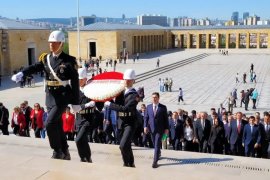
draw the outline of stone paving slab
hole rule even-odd
[[[135,159],[136,168],[130,168],[122,167],[122,162],[119,147],[114,145],[91,144],[93,163],[80,163],[78,157],[76,147],[74,142],[69,142],[70,149],[72,160],[70,161],[50,159],[50,153],[49,144],[47,140],[29,138],[12,136],[1,136],[0,141],[0,175],[1,179],[75,179],[180,179],[229,179],[251,179],[255,178],[261,180],[268,179],[270,175],[269,168],[269,160],[241,157],[218,155],[166,150],[162,150],[162,157],[159,162],[160,166],[156,170],[151,167],[153,156],[153,149],[133,147]]]

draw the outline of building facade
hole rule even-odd
[[[193,48],[197,49],[202,48],[210,49],[227,48],[244,48],[248,49],[257,48],[270,48],[270,26],[201,26],[165,28],[160,26],[146,25],[147,26],[129,25],[110,24],[102,23],[97,23],[81,29],[80,35],[80,57],[83,59],[89,59],[90,56],[97,57],[101,55],[103,59],[110,58],[115,59],[119,58],[121,54],[126,53],[129,55],[134,55],[137,53],[144,53],[161,50],[174,48],[187,49]],[[76,30],[68,31],[69,41],[69,52],[73,55],[79,58],[77,50],[77,34]]]
[[[4,19],[0,19],[0,74],[3,76],[10,75],[21,67],[30,65],[36,62],[40,54],[44,52],[49,52],[49,47],[47,42],[50,30],[41,28],[34,26],[21,23],[11,20]]]

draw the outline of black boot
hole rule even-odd
[[[68,149],[67,149],[63,152],[64,154],[64,158],[62,159],[67,160],[71,160],[71,157]]]
[[[54,150],[53,153],[52,157],[50,158],[55,159],[64,159],[65,155],[61,150]]]

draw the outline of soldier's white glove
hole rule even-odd
[[[106,101],[104,104],[105,107],[109,107],[111,103],[110,101]]]
[[[80,105],[71,105],[71,107],[74,113],[76,113],[80,111],[82,109]]]
[[[85,108],[92,107],[96,106],[95,105],[95,102],[93,101],[91,101],[85,104]]]
[[[18,72],[18,73],[13,75],[11,79],[11,80],[16,82],[17,83],[21,81],[23,76],[23,73],[22,72]]]

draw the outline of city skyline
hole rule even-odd
[[[181,16],[185,16],[195,18],[204,18],[217,19],[215,18],[226,20],[230,19],[233,12],[239,12],[239,18],[242,18],[243,12],[247,12],[251,15],[255,14],[259,16],[263,19],[270,19],[270,13],[265,7],[270,4],[269,0],[260,0],[260,3],[250,0],[228,0],[225,2],[214,0],[207,0],[203,1],[193,0],[186,1],[182,0],[169,0],[165,1],[161,0],[147,0],[149,1],[141,0],[119,0],[115,1],[107,0],[79,0],[80,4],[80,16],[89,16],[93,14],[100,17],[122,17],[122,13],[128,18],[137,16],[143,14],[160,14],[172,18]],[[25,1],[13,0],[1,2],[0,11],[0,16],[14,19],[18,18],[23,19],[48,18],[62,18],[77,17],[77,0],[57,0],[59,1],[47,0],[38,1],[30,0]],[[91,7],[93,3],[96,7]]]

